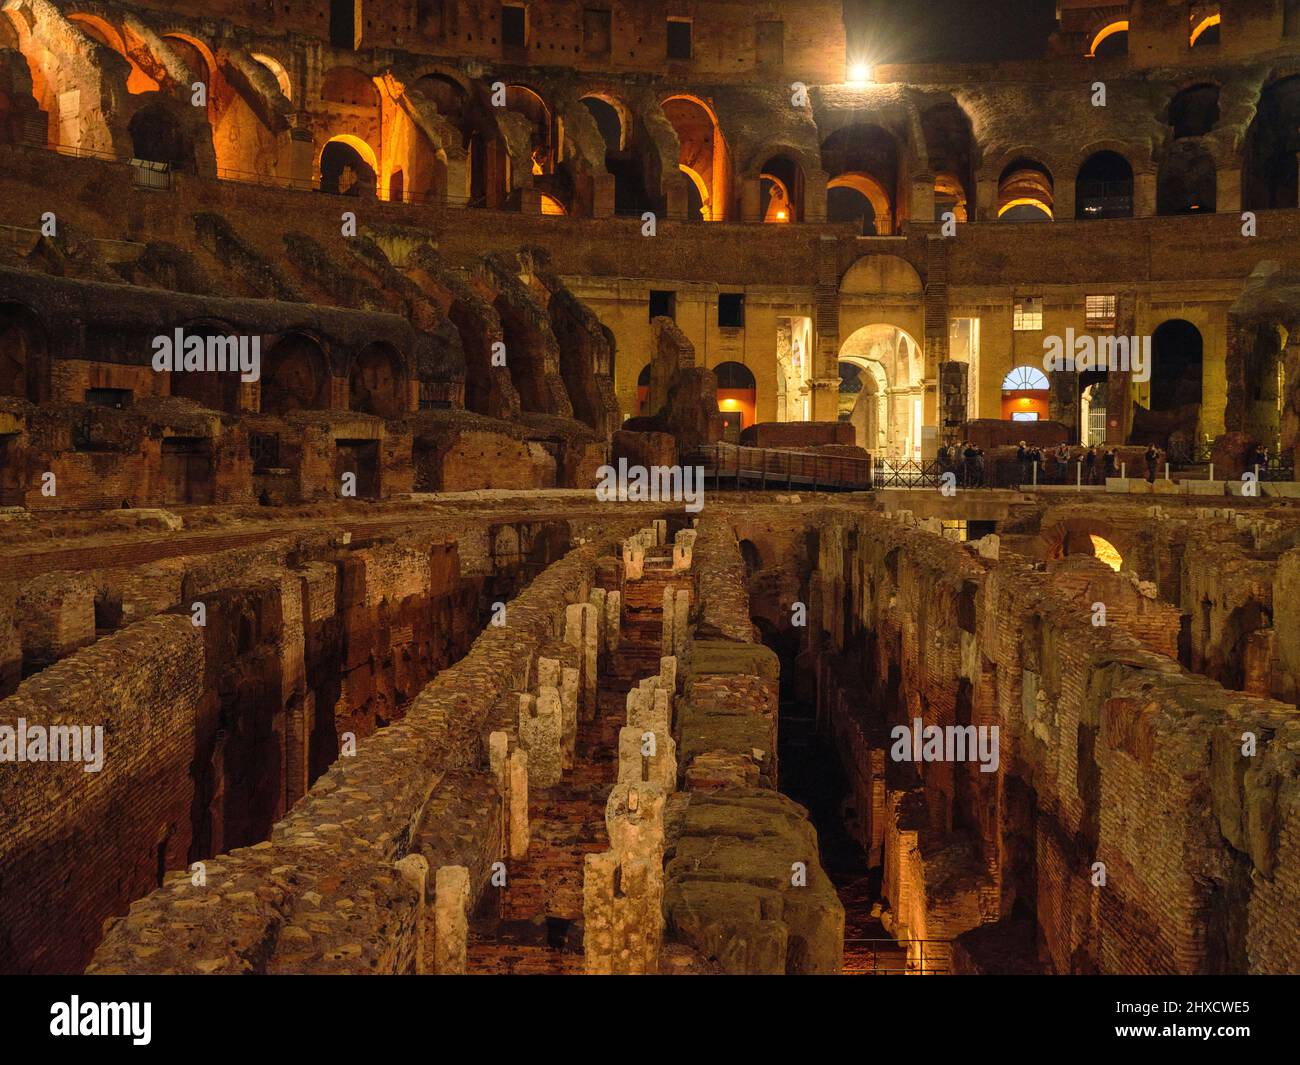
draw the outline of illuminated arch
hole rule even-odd
[[[318,169],[325,150],[330,144],[337,143],[344,144],[354,149],[377,175],[380,171],[376,154],[366,141],[359,137],[349,134],[340,134],[330,138],[323,146],[317,160]]]
[[[207,44],[194,36],[181,32],[168,32],[162,36],[162,40],[175,40],[187,45],[197,51],[206,65],[208,78],[212,77],[217,72],[218,67],[215,55]]]
[[[1044,391],[1050,388],[1048,379],[1042,371],[1035,367],[1028,365],[1020,365],[1012,368],[1004,378],[1001,386],[1003,391]]]
[[[1101,28],[1093,38],[1088,55],[1094,58],[1100,44],[1110,37],[1118,33],[1126,33],[1130,30],[1129,20],[1118,20]]]
[[[890,197],[883,184],[873,176],[864,172],[850,172],[832,178],[827,184],[827,191],[838,188],[848,188],[858,192],[870,202],[878,224],[876,232],[892,233],[892,207]]]
[[[958,222],[968,222],[968,201],[965,188],[961,180],[956,174],[949,172],[941,172],[935,175],[934,193],[937,201],[942,202],[952,202],[952,210]]]
[[[1221,16],[1218,12],[1206,17],[1191,31],[1189,43],[1190,47],[1195,47],[1198,41],[1206,31],[1221,24]]]
[[[548,216],[564,216],[568,213],[563,203],[555,197],[543,193],[540,198],[541,208],[541,214]]]
[[[1122,556],[1116,547],[1109,541],[1102,537],[1095,534],[1089,534],[1094,556],[1115,571],[1120,573],[1123,563]]]
[[[284,97],[292,102],[292,85],[288,74],[284,66],[278,61],[272,57],[263,53],[250,53],[250,58],[268,70],[275,78]]]
[[[688,94],[673,94],[661,101],[663,114],[673,128],[680,145],[678,164],[692,179],[700,193],[702,204],[702,216],[707,221],[724,221],[730,210],[731,173],[729,149],[713,108],[699,97]]]
[[[679,170],[686,174],[695,185],[702,201],[701,211],[703,218],[707,221],[713,221],[710,193],[708,185],[702,176],[690,167],[684,164],[679,164]]]
[[[124,37],[114,26],[101,17],[84,13],[76,13],[65,16],[69,21],[77,25],[88,37],[116,52],[126,60],[130,68],[127,84],[127,91],[134,95],[159,91],[160,87],[157,81],[145,72],[134,59],[128,54]]]

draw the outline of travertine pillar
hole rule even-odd
[[[560,686],[562,767],[570,770],[576,763],[576,740],[579,710],[580,671],[574,667],[563,667]]]
[[[509,853],[509,816],[510,810],[509,799],[508,751],[509,739],[508,734],[503,731],[497,731],[490,734],[488,742],[489,763],[491,772],[496,782],[500,803],[499,829],[498,837],[501,841],[505,853]]]
[[[659,686],[669,693],[675,693],[678,667],[678,660],[676,656],[663,656],[660,661]]]
[[[637,727],[625,727],[619,730],[619,762],[618,783],[636,783],[645,782],[657,784],[668,794],[676,790],[677,765],[674,740],[668,734]],[[648,749],[653,749],[653,754],[643,753]]]
[[[597,707],[598,660],[597,628],[594,608],[588,603],[570,604],[566,609],[565,642],[578,649],[580,658],[580,697],[579,704],[582,718],[587,721],[595,718]]]
[[[619,649],[621,633],[622,603],[621,591],[609,591],[606,597],[606,622],[605,631],[607,651],[611,654],[616,653]]]
[[[437,871],[435,879],[434,919],[435,923],[435,971],[441,975],[464,974],[466,970],[468,937],[469,870],[463,866],[442,866]]]
[[[664,792],[651,784],[618,784],[611,792],[606,809],[606,825],[612,842],[610,851],[586,857],[584,869],[585,970],[591,974],[652,974],[657,972],[663,932],[663,818]]]
[[[523,859],[527,855],[530,839],[528,799],[528,756],[526,751],[516,748],[507,758],[507,770],[509,813],[509,854],[512,859]]]
[[[677,544],[673,546],[672,561],[672,568],[673,572],[682,572],[690,569],[692,565],[692,549],[681,544]]]
[[[624,543],[623,559],[624,563],[624,578],[628,581],[642,580],[645,560],[645,549],[637,540],[629,540]]]
[[[607,590],[602,588],[591,588],[587,600],[593,609],[597,635],[597,654],[605,648],[606,640],[605,632],[606,626],[606,612]]]
[[[519,741],[528,753],[529,782],[531,787],[548,788],[559,784],[562,773],[562,716],[560,693],[554,686],[542,687],[537,696],[525,693],[519,695]]]
[[[667,542],[667,521],[663,519],[655,519],[652,524],[652,528],[654,535],[653,546],[664,546]]]
[[[676,596],[676,590],[670,586],[663,590],[662,605],[662,619],[661,654],[666,655],[673,654],[675,645],[674,628],[676,621],[676,612],[675,608]]]
[[[673,643],[667,652],[676,656],[681,656],[685,653],[688,636],[690,597],[687,589],[679,589],[675,602],[673,632]]]

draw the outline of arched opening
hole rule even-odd
[[[827,202],[828,221],[861,221],[863,235],[893,235],[897,220],[894,204],[898,203],[899,155],[897,143],[888,132],[876,125],[857,123],[836,131],[823,142],[821,150],[823,167],[829,176]]]
[[[1298,207],[1297,188],[1300,170],[1297,165],[1297,154],[1300,150],[1300,74],[1270,84],[1263,92],[1245,139],[1242,183],[1244,208],[1251,210]]]
[[[354,362],[349,382],[349,409],[387,419],[398,419],[408,412],[409,398],[406,377],[398,354],[388,344],[372,343],[361,351]]]
[[[285,67],[276,59],[263,53],[250,53],[250,58],[264,67],[273,75],[283,96],[288,100],[292,101],[293,97],[291,81]]]
[[[1212,47],[1219,44],[1220,38],[1221,15],[1217,12],[1205,16],[1196,21],[1191,30],[1189,41],[1190,47],[1195,49],[1199,47]]]
[[[322,151],[319,162],[320,192],[365,198],[374,198],[377,191],[377,160],[372,149],[362,139],[349,135],[340,135],[327,142]]]
[[[1150,386],[1150,410],[1155,411],[1173,411],[1186,406],[1198,406],[1202,401],[1203,341],[1200,331],[1191,323],[1181,319],[1172,319],[1161,324],[1152,335],[1152,372]]]
[[[646,409],[647,402],[649,397],[651,381],[651,366],[648,362],[642,369],[638,375],[636,383],[636,416],[647,416],[655,413]]]
[[[957,222],[968,222],[968,205],[965,189],[960,180],[955,174],[942,173],[936,175],[934,188],[935,220],[942,221],[945,214],[951,213]]]
[[[329,409],[329,370],[324,354],[318,342],[305,334],[291,333],[282,338],[269,352],[264,362],[261,384],[261,409],[263,413],[281,415],[294,411]]]
[[[762,568],[762,559],[760,550],[753,542],[747,539],[743,539],[739,543],[740,552],[745,565],[747,578],[751,577]]]
[[[1276,455],[1280,446],[1281,413],[1285,394],[1285,373],[1283,355],[1287,341],[1286,331],[1282,327],[1262,324],[1255,329],[1254,343],[1248,346],[1244,354],[1241,379],[1243,383],[1244,415],[1241,428],[1249,437]]]
[[[1037,421],[1046,420],[1050,417],[1048,400],[1050,388],[1048,379],[1041,369],[1029,365],[1022,365],[1011,368],[1002,381],[1002,419],[1009,421]]]
[[[160,84],[143,70],[135,58],[130,54],[124,38],[118,29],[101,17],[83,13],[74,13],[67,16],[69,22],[73,23],[88,37],[116,52],[128,62],[130,69],[127,81],[127,91],[134,95],[160,91]]]
[[[893,213],[888,193],[882,185],[868,174],[851,173],[838,176],[829,181],[827,187],[827,221],[832,222],[850,222],[863,236],[887,236],[893,233]]]
[[[177,119],[164,104],[158,103],[143,108],[132,117],[128,128],[132,143],[133,154],[136,159],[156,163],[168,164],[172,169],[191,171],[195,169],[193,149],[188,136]]]
[[[196,78],[209,88],[209,108],[213,102],[213,73],[215,69],[215,58],[207,47],[194,38],[172,33],[163,37],[169,47],[185,64]]]
[[[1109,541],[1102,537],[1095,534],[1089,534],[1089,540],[1093,549],[1092,554],[1100,561],[1107,565],[1116,572],[1120,572],[1123,564],[1122,556],[1116,547]]]
[[[730,361],[716,365],[713,370],[717,383],[718,405],[724,420],[724,438],[731,442],[738,442],[741,430],[755,423],[756,417],[756,381],[752,372],[741,363]]]
[[[802,170],[796,162],[783,154],[769,158],[763,163],[760,174],[760,200],[759,217],[766,223],[784,224],[803,220],[804,189],[804,178]]]
[[[1076,180],[1076,219],[1094,219],[1132,217],[1134,180],[1132,168],[1127,159],[1117,152],[1106,150],[1092,154],[1080,167]]]
[[[673,127],[680,145],[678,163],[680,169],[692,180],[687,189],[688,198],[692,197],[691,186],[699,197],[698,207],[693,201],[688,205],[687,220],[725,221],[730,213],[731,168],[728,147],[713,110],[697,97],[679,95],[667,98],[662,105],[663,113]]]
[[[857,329],[844,341],[838,355],[840,366],[840,417],[854,423],[856,442],[869,450],[893,459],[915,460],[921,457],[924,422],[924,361],[921,347],[910,334],[892,325],[877,323]]]
[[[1107,430],[1107,412],[1108,376],[1106,371],[1089,371],[1080,375],[1079,385],[1080,389],[1080,442],[1085,446],[1100,446],[1106,444]]]
[[[50,400],[49,351],[46,331],[34,312],[20,303],[0,303],[0,395],[25,399],[35,404]]]
[[[998,219],[1004,221],[1050,221],[1053,217],[1054,200],[1052,175],[1045,166],[1032,159],[1018,158],[1006,166],[999,178],[998,207]]]
[[[887,448],[889,413],[888,381],[885,367],[878,360],[856,357],[841,357],[838,364],[840,378],[838,420],[850,422],[854,427],[856,444],[876,454],[884,454]]]
[[[1125,20],[1116,20],[1102,27],[1093,37],[1090,47],[1089,56],[1103,59],[1127,56],[1128,50],[1129,22]]]
[[[1204,136],[1210,133],[1218,123],[1220,117],[1219,88],[1211,84],[1201,84],[1184,89],[1175,95],[1169,104],[1168,123],[1173,129],[1175,139]]]
[[[922,132],[930,167],[935,174],[935,204],[933,221],[941,221],[945,212],[951,212],[959,223],[968,219],[969,192],[974,189],[973,152],[973,138],[969,118],[963,109],[953,101],[927,107],[921,114]]]
[[[638,215],[658,206],[650,190],[658,189],[660,182],[655,153],[644,151],[637,135],[634,115],[624,102],[616,97],[604,94],[592,94],[582,98],[582,102],[592,116],[605,144],[605,168],[614,178],[616,214]]]
[[[530,159],[531,171],[534,176],[544,176],[553,174],[556,166],[556,150],[557,134],[551,109],[539,93],[525,85],[513,84],[506,86],[505,99],[506,110],[524,116],[530,125]]]
[[[1182,141],[1173,145],[1160,166],[1157,182],[1157,213],[1163,215],[1213,213],[1216,208],[1217,171],[1214,158],[1203,144],[1195,141]]]

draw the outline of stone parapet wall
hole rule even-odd
[[[525,686],[540,648],[562,630],[565,605],[593,582],[599,547],[579,547],[546,570],[508,606],[507,625],[485,629],[464,659],[439,673],[418,695],[404,718],[361,745],[355,758],[341,758],[273,830],[269,841],[209,860],[206,887],[180,874],[111,925],[88,972],[270,972],[284,968],[299,972],[406,972],[415,969],[431,886],[419,887],[405,858],[419,857],[430,871],[445,865],[464,865],[482,872],[501,848],[497,800],[484,749],[494,707],[502,695]]]
[[[690,945],[731,973],[837,973],[843,961],[844,910],[820,863],[816,832],[805,809],[775,790],[779,662],[772,651],[755,642],[745,584],[745,568],[732,524],[723,518],[705,517],[699,523],[693,550],[699,605],[699,620],[682,665],[676,731],[682,800],[670,817],[669,846],[673,854],[666,867],[665,906],[669,937]]]
[[[861,742],[847,747],[858,795],[886,790],[883,833],[888,897],[897,931],[916,938],[949,938],[1008,917],[1018,902],[1037,916],[1042,961],[1057,972],[1288,972],[1300,965],[1300,883],[1293,864],[1300,823],[1294,708],[1231,690],[1183,670],[1173,658],[1149,649],[1122,624],[1092,625],[1090,604],[1071,594],[1071,585],[1022,557],[989,558],[902,520],[846,515],[821,531],[820,593],[823,647],[859,652],[866,666],[861,680],[822,674],[822,708],[838,735],[847,713],[858,716]],[[1000,737],[998,770],[982,774],[974,763],[901,763],[874,754],[888,728],[916,718],[928,725],[997,725]],[[877,817],[881,809],[864,802],[858,816]],[[1256,754],[1242,754],[1246,733],[1254,738]]]

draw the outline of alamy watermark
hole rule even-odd
[[[1044,366],[1046,372],[1084,372],[1099,370],[1130,372],[1132,382],[1143,383],[1150,380],[1152,365],[1152,338],[1148,336],[1094,336],[1086,334],[1077,337],[1073,328],[1067,328],[1065,336],[1044,336]]]
[[[995,773],[1000,766],[999,726],[974,725],[924,726],[921,718],[916,718],[911,726],[899,725],[891,729],[890,738],[894,741],[889,753],[895,762],[979,762],[981,772]]]
[[[599,468],[596,494],[599,501],[655,502],[666,501],[683,502],[685,511],[697,513],[703,509],[703,489],[704,471],[702,467],[661,466],[629,466],[625,458],[619,458],[617,467],[606,465]]]
[[[98,772],[103,768],[104,752],[103,725],[28,725],[25,718],[19,717],[16,725],[0,725],[0,762],[84,762],[84,772]]]
[[[158,372],[239,372],[241,381],[247,383],[260,380],[261,336],[214,336],[186,335],[183,329],[177,327],[172,335],[158,335],[153,340],[152,368]]]

